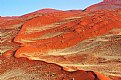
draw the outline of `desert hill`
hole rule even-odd
[[[103,0],[103,1],[97,4],[91,5],[90,7],[86,8],[86,11],[91,11],[104,10],[113,10],[121,8],[121,0]]]
[[[0,60],[0,80],[7,80],[44,80],[120,80],[121,78],[121,21],[121,0],[104,0],[103,2],[93,5],[89,7],[84,10],[69,10],[67,11],[52,9],[49,8],[40,10],[20,16],[14,17],[0,17],[0,27],[1,41],[0,46],[1,50],[0,55],[1,53]]]

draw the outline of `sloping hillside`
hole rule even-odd
[[[72,10],[64,11],[52,9],[44,9],[17,17],[0,17],[0,36],[1,40],[0,47],[0,55],[1,53],[0,60],[0,80],[41,80],[97,80],[120,80],[121,78],[121,21],[121,5],[120,0],[104,0],[103,2],[93,5],[85,10]]]

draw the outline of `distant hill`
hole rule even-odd
[[[104,10],[111,10],[120,9],[121,7],[121,0],[102,0],[104,1],[97,4],[91,5],[90,7],[86,8],[86,11],[91,11]]]

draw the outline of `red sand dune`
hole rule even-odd
[[[80,45],[78,44],[82,44],[86,39],[88,42],[88,43],[85,44],[85,46],[91,44],[93,41],[90,42],[87,40],[90,39],[97,38],[99,36],[109,35],[109,33],[114,36],[114,32],[111,30],[119,29],[121,28],[121,24],[120,20],[121,20],[120,10],[116,10],[114,11],[96,11],[95,13],[91,13],[91,12],[87,15],[82,12],[77,14],[70,12],[66,12],[54,13],[42,16],[32,19],[24,24],[18,35],[18,36],[15,37],[14,41],[20,43],[22,47],[17,50],[15,54],[16,57],[26,57],[30,59],[31,60],[42,60],[48,62],[54,63],[64,66],[62,67],[66,66],[63,64],[67,64],[68,67],[68,63],[74,64],[75,62],[77,63],[84,62],[85,65],[90,63],[92,64],[99,65],[103,65],[101,64],[97,64],[100,62],[100,58],[103,62],[103,57],[99,57],[101,56],[99,54],[95,54],[89,51],[84,51],[80,52],[81,48],[80,46],[80,50],[75,51],[75,49],[79,47]],[[107,41],[107,46],[111,45],[110,42]],[[110,64],[101,68],[105,68],[104,69],[110,65]],[[117,31],[116,35],[120,34],[120,30],[119,32]],[[110,54],[111,53],[107,53],[104,57]],[[100,44],[98,43],[94,43],[93,45]],[[107,74],[107,72],[104,71],[102,72]],[[76,70],[80,69],[79,66]],[[89,47],[85,47],[84,49],[88,48]],[[120,54],[118,53],[112,53],[115,54]],[[61,14],[61,16],[57,16],[60,14]],[[49,20],[46,20],[46,16],[47,18]],[[95,49],[96,49],[96,47],[92,48]],[[54,20],[53,18],[52,16],[54,16]],[[119,43],[120,41],[116,42]],[[112,69],[113,68],[109,69],[112,70]]]
[[[110,12],[104,11],[105,12],[100,12],[93,14],[95,15],[90,16],[86,16],[83,18],[79,18],[64,24],[58,26],[54,28],[48,28],[48,27],[52,25],[54,26],[54,23],[60,22],[61,21],[58,17],[45,16],[40,17],[36,18],[33,19],[24,24],[21,30],[18,35],[14,40],[16,42],[22,43],[22,46],[26,46],[19,49],[16,54],[17,54],[16,56],[20,54],[21,56],[22,52],[22,51],[26,50],[26,52],[29,51],[28,54],[36,55],[32,53],[36,52],[41,52],[45,50],[47,52],[49,51],[47,50],[58,49],[62,49],[75,45],[80,42],[89,38],[91,38],[105,34],[111,30],[115,28],[120,28],[121,24],[120,22],[121,16],[120,14],[117,14],[117,11]],[[48,35],[52,33],[61,33],[52,37],[44,38],[40,38],[47,34],[49,34]],[[46,21],[46,17],[49,19],[47,20]],[[103,14],[105,16],[100,16]],[[39,28],[43,28],[41,29],[39,31]],[[27,32],[27,28],[28,30],[30,32]],[[28,53],[24,54],[27,55],[27,54]],[[36,28],[35,30],[33,29]],[[63,19],[62,17],[61,19]],[[45,30],[44,28],[45,26]],[[33,49],[32,47],[33,45]],[[44,54],[46,54],[45,52]],[[118,26],[115,26],[116,25]],[[47,29],[46,27],[47,26]],[[34,46],[35,45],[37,46]],[[20,53],[19,52],[20,50]]]
[[[120,0],[105,0],[98,4],[92,6],[86,9],[86,11],[79,10],[75,10],[63,11],[51,9],[44,9],[17,17],[10,20],[10,17],[0,17],[1,38],[1,42],[0,47],[2,56],[0,56],[0,80],[40,80],[47,80],[45,79],[52,80],[121,80],[121,54],[121,17],[121,9],[117,9],[121,6]],[[114,8],[109,8],[112,7]]]

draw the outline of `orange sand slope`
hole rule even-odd
[[[21,16],[15,17],[0,17],[0,32],[1,36],[0,51],[1,56],[0,57],[0,80],[57,80],[121,80],[121,23],[121,0],[104,0],[103,2],[93,5],[85,10],[72,10],[64,11],[52,9],[44,9],[27,14]]]
[[[56,16],[57,13],[53,13],[55,19],[53,21],[53,17],[47,15],[38,17],[31,20],[25,23],[24,24],[22,28],[14,40],[16,42],[21,43],[21,47],[16,51],[15,56],[18,57],[26,57],[32,60],[42,60],[48,62],[55,63],[64,67],[69,67],[71,70],[71,66],[77,67],[76,71],[82,69],[87,70],[92,70],[100,72],[107,75],[108,76],[114,76],[118,73],[117,78],[121,75],[119,71],[121,70],[121,68],[118,67],[121,66],[120,60],[121,60],[120,55],[121,47],[119,44],[121,43],[120,39],[121,29],[121,13],[120,15],[121,10],[116,10],[114,11],[97,11],[94,13],[89,12],[87,16],[85,13],[87,12],[82,12],[78,14],[75,15],[75,13],[70,14],[70,16],[65,13],[60,16]],[[117,73],[113,73],[113,67],[116,67],[114,71],[114,72],[118,72]],[[107,67],[111,67],[107,71],[105,69],[109,68]],[[117,64],[115,65],[109,66],[112,64]],[[46,19],[46,16],[48,20],[44,20]],[[97,67],[97,69],[95,68],[93,67]],[[71,12],[67,13],[68,14]]]

